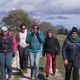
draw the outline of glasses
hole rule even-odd
[[[25,28],[20,28],[23,29],[27,29]]]
[[[39,29],[37,28],[32,28],[35,29]]]

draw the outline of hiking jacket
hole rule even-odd
[[[41,31],[39,30],[37,34],[35,36],[34,33],[35,32],[29,31],[27,35],[26,42],[27,43],[29,44],[29,52],[36,53],[42,50],[41,49],[42,43],[44,43],[45,37]]]
[[[7,53],[8,52],[12,52],[14,55],[16,52],[16,46],[17,48],[16,38],[10,35],[6,35],[4,38],[4,36],[0,34],[0,52]],[[6,37],[6,38],[5,39],[5,37]]]
[[[45,56],[45,53],[50,53],[52,55],[56,55],[60,53],[60,46],[59,42],[56,37],[52,36],[51,38],[47,37],[45,40],[43,47],[43,56]]]
[[[67,59],[69,61],[73,61],[77,63],[78,64],[77,62],[80,61],[80,39],[78,35],[74,40],[71,36],[69,38],[68,36],[63,45],[62,51],[63,59],[66,60]]]

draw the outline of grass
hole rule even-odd
[[[63,62],[61,52],[59,56],[57,56],[57,67],[63,76],[64,76],[65,72]],[[41,80],[44,79],[42,80],[46,80],[44,70],[45,63],[45,59],[42,59],[41,57],[40,62],[40,66],[39,64],[40,68],[40,73],[39,78],[41,78]],[[65,36],[59,35],[57,35],[57,37],[60,43],[61,47],[61,49],[65,38]],[[18,74],[17,72],[17,76],[16,74],[13,80],[19,80],[19,77],[24,75],[20,72]]]
[[[57,68],[58,68],[60,72],[63,76],[64,78],[65,71],[63,62],[62,53],[62,48],[64,41],[66,37],[67,36],[62,35],[58,35],[57,37],[59,41],[61,49],[60,51],[60,55],[58,56],[57,57]]]
[[[63,75],[64,78],[65,74],[65,70],[63,62],[62,53],[60,51],[60,54],[57,58],[57,67],[62,75]],[[62,52],[62,46],[66,36],[60,35],[57,36],[57,37],[60,43],[61,49]],[[79,73],[79,79],[80,77],[80,71]],[[71,80],[72,80],[72,76],[71,75]]]
[[[57,68],[58,68],[60,72],[63,76],[64,78],[65,72],[65,68],[64,67],[63,60],[61,52],[60,53],[59,57],[58,55],[57,58]],[[41,57],[40,62],[40,73],[39,78],[41,78],[41,80],[46,80],[44,72],[45,60],[44,61]],[[65,37],[67,36],[60,35],[56,35],[60,43],[61,49],[62,51],[62,47]],[[15,75],[14,80],[19,80],[19,76],[22,76],[22,73],[20,72],[19,71],[18,75]]]

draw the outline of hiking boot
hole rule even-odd
[[[11,75],[8,75],[8,79],[6,80],[11,80]]]
[[[51,76],[55,76],[55,73],[52,73]]]
[[[46,77],[48,77],[50,76],[46,74]]]

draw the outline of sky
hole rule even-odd
[[[80,0],[0,0],[0,17],[2,17],[7,14],[8,11],[18,9],[22,9],[26,11],[27,13],[28,11],[28,14],[34,18],[35,18],[41,21],[46,21],[50,22],[54,25],[63,25],[67,28],[72,28],[70,27],[77,26],[79,29],[80,23],[79,25],[80,21],[79,23],[80,19]]]

